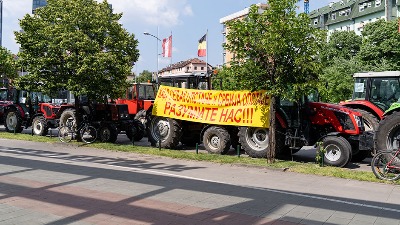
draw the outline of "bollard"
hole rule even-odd
[[[161,150],[161,137],[159,140],[159,150]]]
[[[198,143],[196,143],[196,154],[198,154]]]
[[[320,151],[321,163],[320,162],[322,168],[323,166],[324,168],[324,152],[322,151]]]
[[[32,137],[34,133],[33,132],[33,127],[31,130],[31,135]]]
[[[133,125],[132,128],[132,144],[134,147],[134,137],[137,131],[135,127],[135,125]]]
[[[240,157],[240,149],[241,147],[239,143],[237,146],[237,156]]]
[[[52,129],[50,129],[50,138],[52,138]]]

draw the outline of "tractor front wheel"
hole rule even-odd
[[[23,129],[22,124],[22,119],[17,109],[11,109],[6,112],[6,115],[5,120],[6,118],[5,125],[6,131],[12,133],[21,133]]]
[[[33,119],[32,126],[33,132],[35,135],[42,136],[46,136],[48,132],[48,128],[46,120],[43,116],[37,116]]]

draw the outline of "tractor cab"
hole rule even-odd
[[[354,74],[355,82],[353,96],[353,100],[366,100],[371,102],[384,111],[388,109],[392,103],[397,102],[400,96],[400,71],[388,71],[384,72],[358,73]]]
[[[211,80],[211,75],[207,73],[203,72],[201,73],[180,74],[176,74],[164,76],[159,76],[158,79],[158,84],[161,85],[189,89],[210,90],[212,89]]]

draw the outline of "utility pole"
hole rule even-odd
[[[2,47],[2,28],[3,18],[2,20],[3,16],[3,0],[0,0],[0,47]]]
[[[392,20],[392,0],[385,0],[385,17],[386,21],[388,21]]]

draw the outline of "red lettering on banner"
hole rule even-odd
[[[229,119],[231,123],[232,121],[233,123],[233,119],[234,109],[232,109],[227,118],[225,121],[226,123]]]
[[[222,111],[220,117],[219,122],[226,121],[226,117],[228,113],[228,109],[227,108],[225,113],[225,109],[222,109]]]
[[[212,108],[212,111],[209,121],[215,121],[215,117],[217,114],[218,108]]]
[[[242,111],[242,109],[238,109],[235,114],[234,118],[235,122],[240,123],[241,121],[241,117],[237,118],[238,113],[241,113]]]
[[[170,102],[166,102],[164,110],[164,114],[166,114],[166,111],[170,109],[171,102],[170,104]]]

